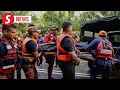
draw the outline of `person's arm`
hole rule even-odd
[[[73,61],[79,64],[80,62],[80,60],[77,56],[75,52],[75,49],[73,44],[70,38],[66,38],[62,41],[64,42],[61,42],[62,47],[66,50],[68,51],[68,53],[71,57]]]
[[[38,51],[33,52],[32,53],[35,57],[36,59],[40,58],[41,54],[40,52],[38,55]]]
[[[4,44],[0,42],[0,57],[7,53],[7,49]]]
[[[75,52],[78,54],[80,54],[80,50],[78,50],[75,46]]]
[[[68,52],[68,53],[71,57],[73,61],[79,64],[80,64],[80,60],[77,56],[75,52],[75,51],[71,52]]]
[[[99,42],[100,42],[99,39],[94,39],[87,47],[87,48],[85,49],[90,50],[95,47],[96,47]]]

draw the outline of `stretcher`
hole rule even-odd
[[[38,48],[38,52],[43,52],[43,55],[50,55],[57,56],[57,48],[55,43],[46,43],[42,44],[39,44]],[[91,57],[90,52],[86,51],[83,51],[79,53],[76,55],[80,58],[88,59],[86,58],[91,59],[92,59],[92,55]]]
[[[48,55],[57,56],[57,52],[44,52],[44,55]]]

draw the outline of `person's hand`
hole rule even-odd
[[[41,53],[39,53],[38,56],[39,58],[41,55]]]
[[[77,49],[77,54],[80,54],[80,50]]]
[[[78,67],[80,63],[80,60],[79,60],[75,63]]]

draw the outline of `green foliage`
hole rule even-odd
[[[18,16],[16,15],[22,16],[20,15],[28,16],[26,15],[30,16],[28,15],[32,16],[32,23],[36,25],[38,29],[42,31],[43,33],[43,37],[45,34],[45,33],[50,31],[50,27],[53,25],[57,25],[58,26],[60,30],[59,32],[61,33],[62,31],[62,27],[61,27],[63,22],[66,21],[71,22],[73,26],[74,31],[76,31],[78,36],[80,35],[80,25],[86,21],[88,21],[92,19],[100,18],[102,16],[104,17],[105,16],[120,15],[120,11],[82,11],[81,13],[78,11],[39,11],[39,15],[38,13],[37,15],[32,12],[34,11],[10,11],[12,14]],[[20,24],[16,23],[15,25],[17,26],[18,30],[18,31],[20,34],[21,36],[21,33],[25,33],[28,27],[28,23],[23,23],[25,24],[19,23]],[[0,17],[1,19],[2,15],[7,11],[0,11]]]
[[[100,13],[104,16],[111,16],[116,15],[120,15],[120,11],[100,11]]]

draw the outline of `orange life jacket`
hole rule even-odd
[[[36,50],[38,50],[38,45],[37,40],[33,39],[35,38],[30,38],[28,37],[24,39],[22,46],[22,56],[25,58],[29,59],[29,60],[31,63],[34,59],[35,61],[35,55],[34,57],[32,53],[28,53],[26,50],[26,46],[27,42],[32,41],[30,40],[34,41],[37,47]]]
[[[66,37],[69,37],[72,41],[75,48],[75,43],[74,39],[70,36],[66,34],[62,34],[58,36],[57,41],[57,56],[58,60],[67,61],[71,61],[72,59],[70,55],[69,56],[68,51],[64,50],[61,46],[61,44],[62,40]],[[62,53],[62,54],[61,55],[61,53]]]
[[[106,58],[113,59],[113,55],[114,51],[112,45],[111,44],[106,42],[106,40],[102,40],[100,37],[100,42],[97,47],[97,51],[98,53],[96,58],[100,57],[101,58]],[[104,46],[105,42],[107,45],[108,46]],[[108,49],[107,50],[107,48],[108,48]]]
[[[1,37],[0,41],[5,45],[7,49],[7,53],[1,57],[0,58],[0,72],[4,74],[8,74],[15,70],[17,68],[17,64],[16,63],[18,58],[17,53],[17,44],[13,41],[12,40],[10,45],[9,41],[9,39],[8,41],[5,37]]]

